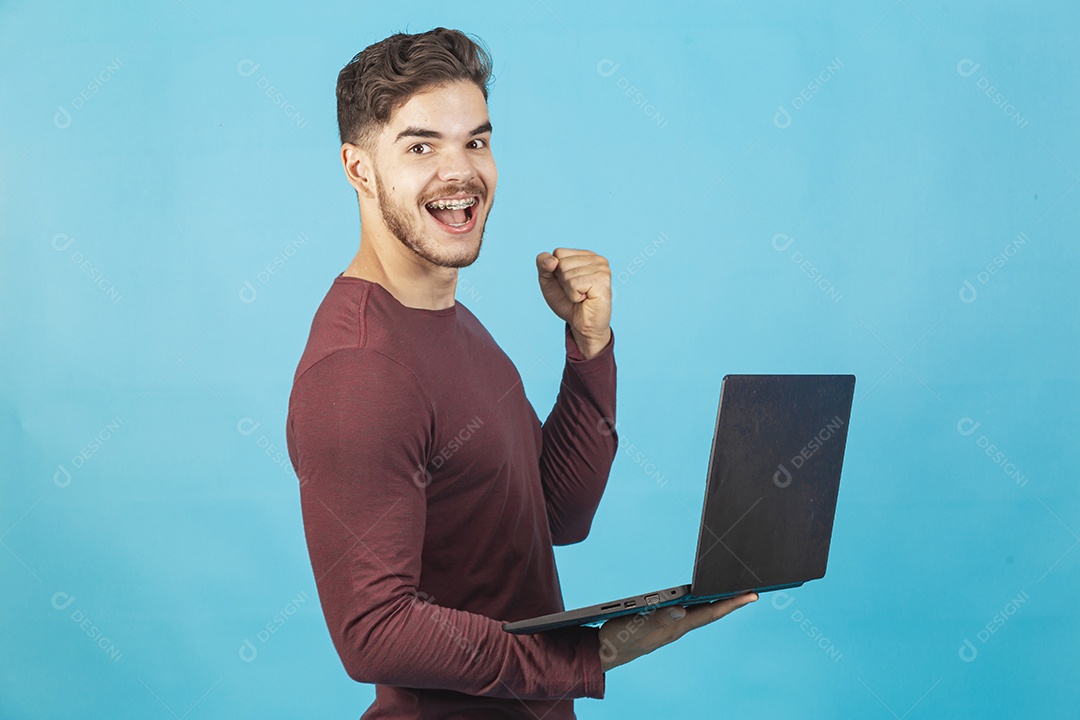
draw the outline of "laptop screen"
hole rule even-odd
[[[854,390],[854,375],[726,375],[723,380],[694,569],[692,594],[699,597],[796,585],[825,574]]]

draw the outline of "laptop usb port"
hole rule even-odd
[[[636,600],[633,600],[625,602],[625,607],[629,608],[634,607],[635,607],[637,603]]]

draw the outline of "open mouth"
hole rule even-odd
[[[443,198],[434,200],[425,204],[425,209],[439,227],[448,233],[461,234],[471,231],[475,226],[476,213],[480,198],[476,195],[457,198]]]

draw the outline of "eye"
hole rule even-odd
[[[488,140],[480,138],[476,138],[471,141],[471,143],[476,143],[478,144],[476,149],[484,148],[489,146]]]
[[[414,152],[417,148],[421,148],[430,147],[428,143],[420,143],[410,147],[408,152],[414,154],[427,154],[422,152],[418,153]]]

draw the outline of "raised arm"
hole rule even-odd
[[[504,632],[498,620],[442,606],[418,590],[426,511],[425,481],[413,479],[426,462],[432,442],[432,407],[409,370],[371,349],[340,350],[312,366],[296,381],[290,403],[287,432],[291,459],[299,477],[304,526],[317,588],[331,638],[348,675],[356,681],[402,687],[442,689],[483,696],[528,699],[603,697],[604,681],[600,666],[598,629],[589,627],[522,637]]]
[[[541,478],[544,488],[549,522],[554,544],[563,545],[579,542],[587,536],[595,513],[605,488],[619,442],[615,428],[616,400],[616,368],[614,358],[614,333],[605,348],[588,360],[581,355],[568,324],[565,329],[566,339],[566,359],[559,392],[555,404],[543,425],[543,446],[540,460]]]
[[[610,328],[612,296],[610,267],[605,257],[588,250],[557,248],[552,253],[542,252],[536,258],[540,289],[551,310],[566,323],[566,362],[556,403],[543,426],[541,473],[553,543],[563,545],[579,542],[587,536],[617,448],[615,428],[615,390],[614,335]]]

